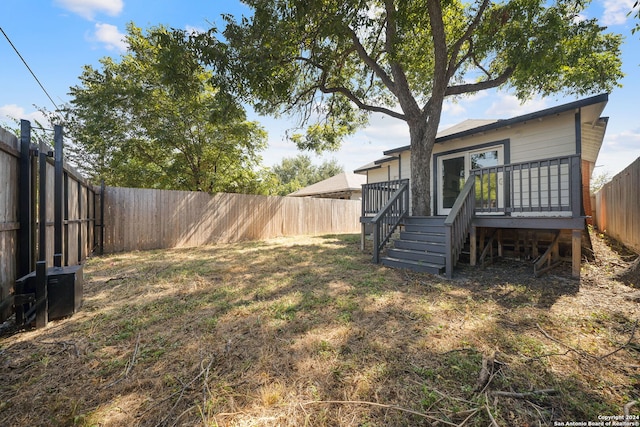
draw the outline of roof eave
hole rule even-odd
[[[502,120],[486,125],[481,126],[471,129],[437,138],[435,142],[440,143],[451,140],[509,126],[558,114],[577,109],[587,106],[608,101],[609,93],[605,93],[558,106],[519,116],[508,119]],[[390,155],[411,149],[411,145],[407,145],[401,147],[389,150],[383,152],[384,155]]]

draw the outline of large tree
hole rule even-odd
[[[611,90],[622,76],[619,49],[622,37],[608,33],[594,19],[581,19],[581,13],[587,2],[580,0],[521,0],[494,2],[483,0],[466,2],[452,0],[244,0],[253,10],[253,15],[238,20],[228,15],[223,43],[209,37],[210,60],[220,59],[219,52],[225,50],[224,61],[218,63],[217,83],[246,96],[259,112],[274,114],[298,112],[307,132],[293,137],[300,148],[321,150],[338,146],[342,138],[364,124],[370,113],[381,113],[406,122],[410,130],[413,214],[430,214],[430,160],[445,98],[454,97],[503,86],[511,88],[520,99],[560,92],[578,95]]]
[[[191,35],[183,31],[157,27],[144,32],[130,23],[127,37],[128,51],[117,60],[107,57],[100,60],[100,68],[86,66],[80,78],[80,84],[71,88],[72,101],[64,110],[69,136],[76,145],[72,150],[82,158],[76,162],[94,178],[103,179],[110,185],[218,192],[261,192],[257,169],[261,161],[259,153],[266,145],[266,133],[257,123],[247,121],[244,107],[228,94],[211,85],[212,70],[201,63],[190,44]]]
[[[311,158],[307,155],[300,155],[290,158],[283,158],[279,164],[274,165],[271,169],[277,178],[277,194],[284,196],[305,187],[329,178],[344,171],[342,167],[338,164],[337,160],[325,161],[318,165],[314,165]]]

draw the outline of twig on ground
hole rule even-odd
[[[491,356],[483,355],[482,365],[476,385],[474,391],[478,391],[484,389],[487,385],[493,373],[495,353]]]
[[[488,395],[489,394],[485,393],[485,408],[491,421],[491,426],[494,427],[500,427],[493,416],[490,409],[488,399]]]
[[[634,400],[624,405],[623,411],[624,409],[624,414],[627,419],[629,419],[630,415],[630,409],[634,406],[639,403],[637,400]]]
[[[616,353],[624,348],[630,344],[634,337],[638,324],[638,320],[636,320],[634,324],[629,338],[626,343],[621,346],[615,350],[609,353],[599,357],[598,360],[602,360]]]
[[[463,427],[467,422],[468,421],[480,411],[480,408],[475,408],[470,414],[470,415],[465,418],[457,427]]]
[[[447,355],[456,352],[472,352],[479,353],[479,350],[472,348],[468,347],[464,347],[464,348],[453,349],[445,352],[440,354],[443,355]]]
[[[140,343],[140,334],[139,332],[137,338],[133,353],[124,375],[125,379],[128,376],[136,362],[137,356],[139,351]]]
[[[206,369],[205,374],[203,380],[202,412],[203,424],[205,425],[209,425],[207,410],[207,398],[211,396],[211,392],[209,388],[208,382],[208,378],[210,369],[210,364]],[[201,368],[204,361],[203,359],[201,362]]]
[[[428,414],[401,407],[394,405],[376,403],[376,402],[363,401],[335,400],[326,400],[324,401],[310,401],[301,403],[301,405],[324,404],[358,405],[364,405],[378,407],[382,408],[395,410],[415,415],[437,422],[452,426],[457,427],[458,425],[445,420],[440,419],[432,416]]]
[[[539,390],[535,390],[530,392],[516,392],[494,391],[490,393],[494,396],[509,397],[509,398],[524,399],[531,397],[542,395],[554,395],[558,394],[558,391],[554,389],[543,389]]]
[[[581,350],[575,348],[555,338],[550,335],[537,323],[536,324],[537,328],[541,331],[544,336],[550,340],[559,344],[581,356],[587,358],[594,358],[596,357],[592,355]]]
[[[136,278],[136,276],[125,275],[121,275],[119,276],[111,277],[105,281],[105,284],[107,284],[113,281],[117,281],[121,280],[130,279]]]
[[[556,356],[563,356],[568,354],[571,350],[570,349],[563,353],[551,353],[545,354],[538,356],[532,357],[525,359],[525,362],[529,362],[547,357]]]
[[[54,345],[62,345],[63,347],[63,351],[67,350],[67,346],[72,346],[75,351],[76,358],[80,356],[80,353],[77,346],[75,342],[71,341],[59,341],[54,342],[48,341],[41,341],[39,342],[43,344]]]
[[[140,343],[140,333],[138,333],[136,343],[132,355],[130,359],[127,363],[127,365],[120,377],[107,385],[103,388],[108,388],[118,383],[124,379],[127,378],[136,362],[137,356],[139,351]]]
[[[202,368],[198,375],[189,382],[185,384],[181,382],[182,386],[181,390],[173,393],[167,397],[161,400],[147,410],[143,415],[150,411],[161,404],[177,395],[179,396],[174,404],[166,414],[164,418],[160,422],[156,424],[156,427],[162,425],[169,419],[171,415],[182,399],[187,389],[206,373],[208,373],[216,358],[212,357],[208,365],[204,368]]]
[[[450,396],[434,388],[429,388],[429,390],[434,392],[448,399],[449,399],[465,403],[472,405],[475,405],[475,403],[465,399]]]

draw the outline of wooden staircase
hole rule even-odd
[[[444,274],[446,265],[446,234],[445,217],[405,217],[403,221],[404,231],[400,232],[399,239],[395,239],[392,248],[387,249],[386,256],[380,258],[383,265],[398,268],[404,268],[420,272],[427,272],[433,274]]]

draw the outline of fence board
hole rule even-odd
[[[15,136],[0,127],[0,304],[7,299],[12,292],[17,273],[16,259],[17,255],[17,235],[19,226],[18,219],[18,192],[19,142]],[[6,305],[0,313],[0,320],[4,320],[10,313],[11,307]]]
[[[0,322],[4,321],[12,312],[10,296],[13,292],[18,272],[18,237],[20,232],[19,213],[19,193],[25,184],[28,189],[29,183],[20,183],[20,141],[16,136],[0,127]],[[63,195],[67,193],[68,201],[63,215],[63,265],[78,265],[93,251],[94,246],[93,242],[95,219],[93,206],[96,192],[84,178],[68,164],[64,164],[64,174]],[[46,251],[48,267],[53,265],[54,245],[54,170],[53,159],[49,159],[46,166],[47,186]],[[38,226],[33,231],[35,236],[34,241],[37,247],[38,241]],[[39,251],[35,246],[31,255],[36,255]],[[34,212],[36,219],[38,212]]]
[[[596,225],[598,229],[613,237],[640,254],[640,157],[629,166],[617,175],[596,194]]]
[[[109,253],[126,251],[198,246],[220,243],[229,243],[250,240],[259,240],[282,236],[342,233],[357,233],[360,229],[359,219],[361,206],[359,201],[327,199],[298,198],[219,193],[214,195],[198,192],[105,187],[105,234],[104,251]]]

